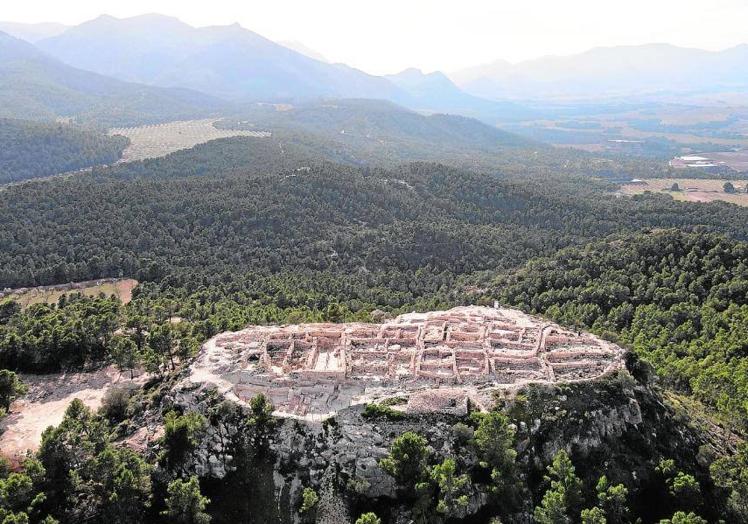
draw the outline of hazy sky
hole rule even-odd
[[[334,61],[344,62],[376,74],[395,72],[411,65],[429,71],[438,69],[449,71],[502,59],[514,62],[549,54],[572,54],[595,46],[663,42],[708,49],[720,49],[748,41],[748,0],[446,0],[164,0],[0,0],[0,20],[23,22],[51,21],[75,24],[105,13],[120,17],[155,12],[175,16],[192,25],[240,24],[274,40],[298,40]]]

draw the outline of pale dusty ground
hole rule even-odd
[[[739,192],[734,194],[724,193],[723,184],[727,181],[720,179],[700,179],[670,178],[668,179],[646,179],[646,185],[634,184],[626,184],[621,187],[621,193],[628,195],[641,194],[647,191],[668,194],[677,200],[691,202],[704,202],[721,201],[728,202],[743,206],[748,206],[748,195],[745,191],[746,181],[730,181]],[[678,183],[681,191],[675,192],[669,191],[673,183]]]
[[[131,143],[126,149],[120,162],[126,162],[161,157],[180,150],[189,149],[199,144],[217,139],[238,136],[247,136],[259,138],[269,137],[271,133],[264,131],[254,131],[218,129],[212,125],[218,120],[212,119],[204,119],[202,120],[179,121],[155,125],[126,128],[114,128],[109,130],[109,135],[120,135],[128,137]]]
[[[62,421],[66,408],[76,397],[93,410],[98,409],[107,390],[115,385],[123,387],[141,385],[147,378],[144,374],[131,381],[129,372],[121,373],[113,366],[95,372],[42,375],[21,375],[22,380],[29,386],[29,392],[22,398],[17,400],[11,405],[10,414],[0,422],[0,453],[14,462],[18,462],[25,456],[26,452],[38,449],[43,431],[49,426],[57,425]]]
[[[37,303],[56,304],[63,294],[80,293],[86,296],[94,297],[102,293],[108,296],[115,295],[124,305],[132,301],[132,291],[138,285],[138,281],[133,279],[112,279],[51,286],[42,286],[31,288],[25,288],[0,294],[0,301],[7,299],[16,301],[24,308]]]

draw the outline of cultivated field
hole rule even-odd
[[[11,300],[18,302],[23,309],[37,303],[45,303],[50,304],[57,303],[60,297],[65,294],[78,293],[93,297],[102,293],[107,296],[114,295],[120,299],[126,305],[132,298],[132,291],[138,285],[138,281],[131,279],[102,279],[93,281],[27,288],[21,288],[0,293],[0,301]]]
[[[627,195],[641,194],[648,191],[653,192],[660,192],[671,195],[676,200],[692,202],[704,202],[721,201],[728,202],[743,206],[748,206],[748,193],[746,193],[746,182],[735,181],[731,182],[738,192],[733,194],[723,192],[723,184],[727,181],[720,179],[705,179],[670,178],[666,179],[649,179],[640,183],[622,185],[620,192]],[[669,191],[674,183],[678,184],[682,191]]]
[[[120,162],[126,162],[161,157],[177,151],[191,148],[196,145],[217,139],[238,136],[247,136],[259,138],[270,137],[271,133],[264,131],[257,131],[218,129],[212,125],[218,120],[212,119],[204,119],[202,120],[180,121],[154,125],[126,128],[114,128],[109,130],[109,135],[122,135],[128,137],[131,143],[124,152]]]

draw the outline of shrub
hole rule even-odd
[[[319,500],[319,497],[315,490],[309,487],[305,487],[303,491],[302,496],[302,503],[300,509],[301,513],[305,513],[316,507]]]
[[[6,413],[14,399],[26,393],[28,389],[26,385],[21,382],[16,373],[2,368],[0,371],[0,408]]]
[[[174,522],[184,524],[208,524],[212,518],[204,511],[210,500],[201,494],[198,480],[196,476],[193,476],[186,482],[179,479],[175,480],[168,485],[168,496],[165,501],[167,508],[162,514],[169,518],[169,522]]]
[[[429,452],[426,439],[414,432],[406,432],[394,440],[391,446],[389,455],[380,461],[380,466],[397,481],[400,485],[414,489],[417,483],[423,479],[426,473],[427,463]]]
[[[184,455],[196,445],[199,437],[205,429],[207,425],[206,419],[200,414],[194,411],[181,415],[173,411],[166,413],[165,420],[164,435],[162,438],[162,442],[165,448],[167,462],[172,465],[178,463],[184,456]]]
[[[498,489],[503,487],[503,478],[512,472],[517,453],[514,448],[515,430],[505,415],[497,411],[488,413],[478,415],[478,426],[474,433],[475,443],[482,466],[486,467],[491,469],[491,475]]]
[[[682,511],[678,511],[669,519],[664,519],[660,521],[660,524],[707,524],[707,520],[704,519],[692,512],[688,513]]]
[[[386,418],[392,420],[397,420],[405,417],[405,413],[395,410],[387,405],[374,403],[366,404],[362,417],[367,418]]]
[[[355,524],[381,524],[381,520],[372,512],[362,514],[356,521]]]
[[[99,410],[100,414],[112,422],[120,422],[127,418],[127,412],[132,392],[129,388],[112,387],[106,391],[102,401],[102,404]]]
[[[461,422],[458,422],[452,426],[452,431],[454,436],[455,442],[461,445],[466,445],[473,439],[474,435],[474,430],[469,426]]]

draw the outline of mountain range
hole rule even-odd
[[[212,114],[226,106],[224,102],[205,94],[180,88],[163,88],[126,82],[69,66],[42,52],[31,44],[0,32],[0,117],[46,120],[69,116],[81,121],[91,120],[103,125],[116,124],[123,125],[198,117]]]
[[[60,35],[38,41],[40,49],[70,65],[123,80],[167,87],[185,87],[230,100],[276,100],[315,97],[344,97],[397,98],[397,89],[385,80],[341,64],[329,64],[311,58],[269,40],[238,25],[195,28],[174,18],[153,14],[124,19],[103,16],[69,29]]]
[[[441,73],[427,75],[411,70],[387,77],[374,76],[343,64],[330,63],[317,53],[298,42],[277,43],[238,25],[195,28],[172,17],[155,14],[120,19],[105,15],[66,30],[60,34],[38,40],[36,45],[44,52],[71,66],[126,81],[164,87],[177,87],[190,89],[233,102],[262,101],[295,101],[319,98],[363,98],[382,99],[425,112],[446,112],[481,118],[492,124],[502,120],[527,117],[532,112],[516,104],[485,100],[463,92]]]
[[[476,96],[494,99],[531,99],[630,96],[664,93],[674,94],[704,91],[714,92],[719,91],[744,90],[748,88],[748,45],[742,45],[716,52],[664,44],[648,44],[633,46],[598,47],[577,55],[565,56],[550,56],[514,64],[501,60],[482,66],[466,69],[449,75],[459,87]]]
[[[717,52],[659,44],[594,48],[578,55],[546,57],[514,64],[502,60],[447,75],[439,71],[426,73],[412,67],[393,75],[376,76],[343,64],[329,62],[323,56],[299,42],[276,43],[237,24],[197,28],[173,18],[156,13],[121,19],[105,15],[71,28],[57,24],[24,24],[0,23],[0,28],[37,45],[36,61],[52,64],[59,82],[62,66],[68,66],[66,77],[96,72],[94,85],[107,79],[130,83],[128,90],[139,84],[140,93],[165,96],[167,91],[147,91],[146,86],[181,90],[176,103],[189,105],[201,96],[212,108],[221,103],[244,104],[257,101],[298,103],[324,99],[363,98],[386,100],[423,113],[450,113],[477,118],[492,125],[521,120],[541,118],[541,111],[532,108],[538,101],[624,99],[658,96],[678,97],[727,92],[748,92],[748,44]],[[35,75],[49,76],[46,65]]]

